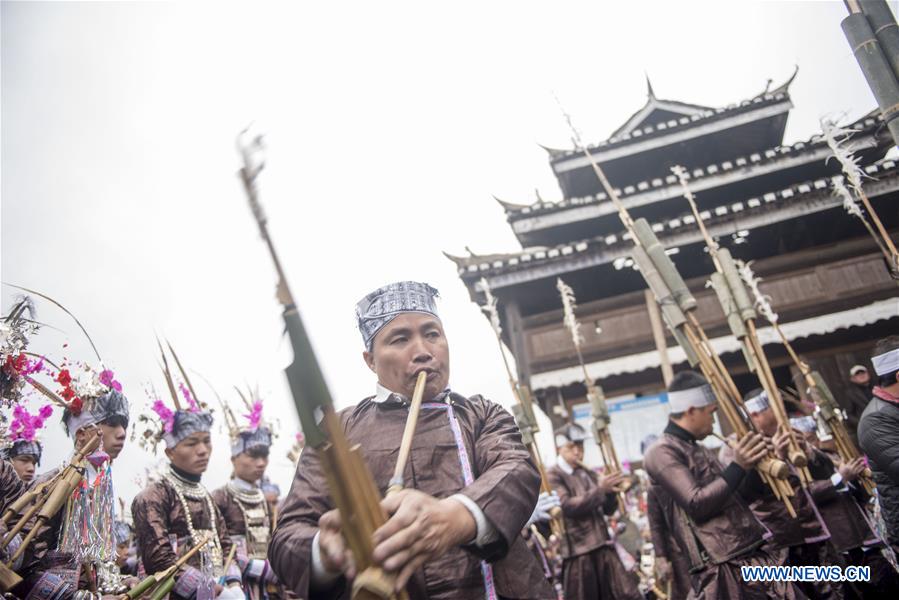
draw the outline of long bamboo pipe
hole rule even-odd
[[[417,378],[401,442],[396,466],[386,492],[387,498],[404,488],[403,476],[410,452],[420,411],[428,375],[427,371],[421,371]]]
[[[176,561],[172,566],[162,571],[150,575],[130,589],[127,593],[121,595],[118,600],[136,600],[164,581],[172,577],[184,564],[210,541],[209,536],[204,534],[201,540],[180,557]]]
[[[421,371],[417,378],[399,449],[397,462],[386,492],[386,497],[391,497],[404,488],[404,473],[413,441],[427,380],[427,371]],[[387,597],[393,593],[393,578],[386,574],[382,569],[370,567],[360,572],[353,582],[353,589],[354,595],[362,595],[369,594],[375,597]]]

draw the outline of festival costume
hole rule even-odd
[[[782,564],[789,566],[819,566],[832,564],[829,549],[830,533],[812,497],[810,489],[802,486],[795,468],[787,462],[790,471],[787,479],[793,489],[794,494],[790,501],[796,513],[796,518],[790,515],[783,501],[777,498],[769,486],[763,484],[754,470],[751,475],[751,484],[744,488],[744,497],[749,500],[752,511],[773,535],[767,545],[768,550],[779,557]],[[833,463],[820,452],[813,452],[808,458],[807,468],[813,480],[830,482],[830,478],[833,473]],[[842,598],[841,588],[826,581],[815,582],[801,582],[796,585],[809,596],[819,598]],[[746,401],[747,410],[751,413],[758,413],[769,409],[767,394],[762,393]],[[733,459],[734,450],[728,445],[723,445],[720,452],[721,462],[726,463]]]
[[[404,475],[404,485],[440,499],[452,497],[468,508],[478,525],[476,539],[430,560],[413,575],[406,587],[411,599],[504,598],[556,598],[520,533],[533,511],[538,495],[539,475],[512,417],[503,408],[479,396],[466,397],[447,390],[423,402]],[[291,490],[284,502],[268,555],[279,579],[301,598],[348,598],[350,588],[344,577],[334,574],[328,582],[313,582],[313,573],[321,569],[317,541],[319,516],[334,508],[317,448],[307,446],[302,453]],[[337,414],[350,446],[359,444],[366,464],[381,494],[385,493],[396,465],[398,447],[408,416],[409,400],[380,386],[377,394]],[[407,282],[386,286],[369,295],[356,307],[365,346],[370,349],[377,331],[401,313],[418,312],[436,315],[433,298],[437,291],[423,284]]]
[[[211,598],[216,581],[228,584],[241,581],[239,571],[233,560],[226,574],[225,561],[232,548],[232,542],[225,522],[211,495],[201,482],[201,476],[188,473],[171,464],[162,471],[158,480],[151,483],[134,498],[131,510],[138,553],[147,574],[157,573],[173,566],[180,556],[207,538],[209,542],[177,572],[171,595],[179,599],[189,600],[198,594]],[[138,418],[147,428],[142,439],[143,446],[154,451],[159,441],[164,441],[167,448],[174,448],[194,433],[209,433],[213,423],[212,413],[195,396],[193,389],[182,368],[181,373],[187,384],[178,383],[184,401],[179,401],[173,377],[163,353],[164,374],[176,410],[171,410],[158,398],[154,398],[152,409],[156,416],[142,415]]]
[[[667,560],[671,567],[671,590],[673,600],[686,598],[691,588],[689,574],[690,566],[685,553],[677,547],[677,543],[671,533],[654,487],[648,487],[647,492],[647,504],[646,515],[650,529],[650,533],[656,559],[663,558]]]
[[[613,514],[617,507],[616,494],[605,494],[598,486],[598,475],[580,465],[570,465],[559,455],[557,464],[547,470],[547,480],[550,486],[559,496],[565,524],[565,531],[561,539],[562,573],[562,583],[566,599],[576,600],[597,598],[616,599],[640,598],[634,576],[627,572],[620,559],[608,531],[608,525],[604,516]],[[558,448],[570,443],[583,442],[590,437],[579,425],[567,425],[556,430],[555,441]]]
[[[110,458],[101,448],[83,462],[83,478],[64,507],[38,529],[33,541],[26,550],[22,567],[28,599],[65,598],[86,598],[96,591],[109,594],[120,593],[125,589],[116,562],[114,523],[116,518],[113,473]],[[111,371],[105,370],[98,373],[86,365],[72,377],[67,368],[59,371],[55,380],[63,386],[62,396],[68,403],[63,413],[63,423],[74,442],[78,431],[112,420],[127,428],[129,417],[129,404]],[[31,485],[36,486],[53,479],[60,469],[56,468],[37,476]],[[26,535],[35,524],[30,523],[23,531]]]
[[[692,590],[691,597],[712,600],[780,598],[802,598],[801,594],[792,585],[782,582],[744,582],[739,569],[743,566],[776,566],[776,558],[761,547],[770,534],[749,508],[738,492],[748,476],[745,470],[732,461],[724,468],[713,451],[700,444],[692,434],[670,420],[660,439],[644,455],[644,466],[651,479],[652,487],[675,547],[687,557]],[[703,407],[716,401],[710,387],[706,384],[669,393],[672,412],[683,412],[692,407]]]
[[[224,519],[233,543],[237,545],[236,558],[242,574],[245,589],[252,600],[283,596],[267,559],[268,549],[274,524],[262,488],[254,482],[248,482],[233,477],[226,485],[212,492],[213,498]],[[231,437],[231,453],[233,457],[254,449],[263,449],[267,452],[273,442],[270,428],[262,423],[262,401],[257,399],[251,404],[247,403],[249,425],[240,429],[230,408],[223,404],[223,408]]]

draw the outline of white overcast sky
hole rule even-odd
[[[274,295],[275,276],[238,181],[234,135],[252,120],[268,133],[267,166],[262,176],[262,195],[274,239],[339,407],[347,406],[370,394],[375,381],[363,362],[353,315],[354,302],[380,284],[403,279],[427,280],[442,292],[441,311],[452,347],[452,386],[461,393],[483,393],[508,406],[510,394],[492,333],[441,250],[462,255],[465,244],[482,253],[520,249],[492,195],[514,202],[532,202],[537,187],[546,200],[561,197],[544,152],[537,144],[568,148],[568,133],[550,92],[556,91],[588,140],[604,139],[646,101],[645,72],[659,97],[712,106],[728,105],[761,93],[770,77],[778,86],[799,64],[786,140],[808,139],[822,115],[846,112],[853,119],[876,106],[839,27],[846,10],[842,2],[620,2],[284,3],[2,3],[2,280],[41,290],[62,302],[82,320],[138,410],[144,408],[146,382],[160,383],[153,329],[169,337],[183,360],[225,392],[234,384],[257,383],[267,394],[267,413],[282,422],[271,473],[286,491],[293,471],[284,455],[297,425],[282,369],[290,357]],[[75,325],[53,307],[39,301],[39,318],[63,331],[45,330],[31,348],[57,358],[92,359]],[[117,466],[119,492],[130,501],[137,488],[133,479],[150,459],[136,445],[126,449]],[[45,435],[47,468],[62,459],[68,447],[55,418]],[[208,486],[222,485],[230,469],[224,434],[219,433]],[[9,309],[14,292],[3,287],[3,309]]]

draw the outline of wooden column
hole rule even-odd
[[[505,331],[508,336],[509,347],[515,359],[517,375],[519,382],[530,387],[531,366],[530,362],[531,358],[528,351],[520,310],[517,301],[512,298],[507,299],[500,299],[500,304],[503,308],[505,319]]]
[[[657,349],[659,353],[661,362],[660,366],[663,379],[666,388],[673,378],[673,370],[668,356],[666,336],[662,323],[661,315],[657,304],[655,298],[650,290],[644,290],[647,309],[649,315],[654,341]]]

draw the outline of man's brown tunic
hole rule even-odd
[[[270,538],[272,526],[267,503],[259,490],[260,501],[255,503],[245,502],[235,497],[234,493],[226,485],[213,491],[212,496],[215,503],[221,513],[232,538],[244,538],[246,542],[246,549],[248,557],[266,559],[268,542]],[[258,530],[247,536],[247,520],[251,521],[250,526]]]
[[[27,487],[22,481],[10,463],[4,460],[0,460],[0,515],[26,491]],[[9,552],[9,548],[0,550],[0,560],[6,562]],[[5,536],[8,530],[7,526],[0,522],[0,536]]]
[[[684,551],[690,565],[693,592],[696,598],[715,599],[795,598],[794,587],[781,583],[749,583],[742,580],[740,566],[775,566],[776,559],[761,549],[768,532],[736,492],[747,473],[735,463],[723,468],[712,451],[697,442],[692,434],[670,421],[664,433],[644,456],[644,466],[651,479],[653,488],[677,546]]]
[[[252,599],[276,596],[282,596],[267,562],[268,547],[271,539],[272,524],[268,504],[261,489],[245,490],[237,488],[234,480],[224,486],[213,491],[212,497],[225,522],[233,542],[239,545],[235,557],[244,579],[245,587]],[[249,524],[250,532],[246,531]]]
[[[647,515],[654,552],[656,559],[663,558],[667,560],[671,566],[672,592],[672,600],[678,600],[686,598],[691,588],[689,573],[690,567],[686,554],[678,547],[665,518],[664,512],[657,496],[656,488],[650,487],[647,491]],[[664,590],[664,586],[659,586]]]
[[[793,466],[787,480],[795,491],[790,501],[797,515],[794,519],[789,513],[784,502],[776,497],[769,486],[761,484],[760,479],[754,478],[755,485],[745,487],[752,511],[772,534],[767,547],[773,554],[777,552],[780,563],[789,566],[818,566],[831,564],[827,544],[830,534],[808,490],[802,486]],[[833,463],[819,451],[815,451],[809,456],[808,469],[814,480],[824,480],[830,485],[829,479],[833,472]],[[796,585],[808,595],[821,598],[838,598],[842,595],[837,587],[826,581],[814,582],[802,582]],[[724,446],[720,454],[724,463],[733,456],[733,450],[728,446]]]
[[[615,494],[604,494],[599,487],[597,474],[580,466],[575,466],[570,474],[557,465],[548,470],[546,479],[559,496],[565,523],[565,534],[562,541],[563,570],[562,577],[565,599],[572,600],[603,598],[613,599],[641,598],[634,577],[625,570],[609,536],[607,523],[603,515],[614,513],[618,502]]]
[[[407,587],[411,599],[485,598],[485,574],[480,560],[492,562],[492,579],[500,598],[555,598],[539,567],[520,534],[536,503],[540,478],[512,417],[501,407],[476,395],[470,399],[450,392],[446,402],[423,403],[404,476],[405,487],[417,489],[436,498],[445,498],[460,492],[476,504],[499,535],[497,540],[482,547],[472,545],[452,549],[428,562],[412,578]],[[312,544],[321,515],[334,508],[317,450],[308,446],[301,456],[291,490],[285,500],[268,553],[278,579],[301,598],[344,598],[349,596],[346,581],[341,578],[330,590],[314,593],[310,590]],[[350,444],[360,444],[364,460],[383,496],[396,464],[398,448],[408,413],[408,404],[392,398],[380,403],[370,398],[338,414]],[[466,487],[460,444],[472,471],[473,483]]]
[[[132,504],[136,545],[146,573],[151,574],[161,571],[171,566],[194,545],[183,505],[174,488],[167,480],[163,479],[151,484],[137,495]],[[212,531],[214,523],[218,535],[223,557],[227,557],[232,545],[224,519],[212,502],[214,515],[210,515],[209,505],[203,500],[185,496],[192,525],[195,531]],[[200,557],[199,553],[188,559],[189,568],[182,570],[173,591],[174,597],[189,598],[200,583]]]

